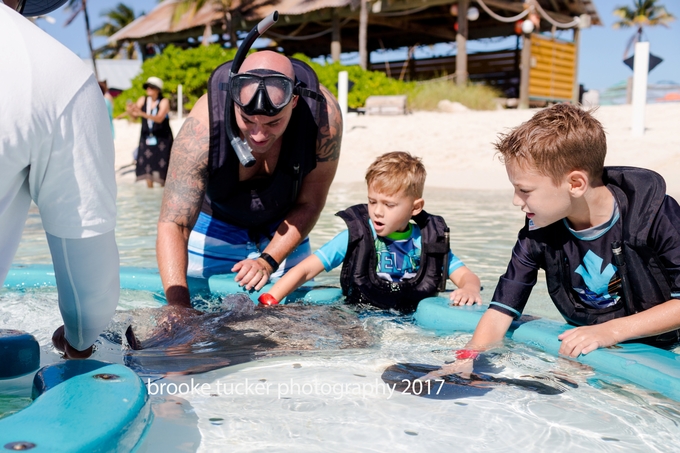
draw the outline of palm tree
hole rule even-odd
[[[613,24],[613,28],[617,29],[622,28],[634,27],[637,29],[627,46],[624,55],[625,59],[631,46],[642,40],[643,27],[663,26],[668,28],[668,23],[676,19],[672,14],[668,12],[664,6],[657,4],[657,0],[634,0],[632,8],[625,6],[616,8],[612,13],[621,19]]]
[[[87,12],[87,0],[69,0],[67,7],[67,10],[73,11],[71,17],[65,22],[64,26],[69,26],[82,10],[84,16],[89,49],[93,64],[95,77],[99,80],[95,59],[95,53],[92,45],[91,32],[89,20],[89,16]]]
[[[231,11],[233,0],[182,0],[175,5],[175,10],[173,16],[173,21],[177,22],[186,12],[191,11],[192,15],[199,11],[204,5],[211,3],[215,5],[223,15],[223,26],[222,26],[224,33],[228,33],[231,46],[235,48],[236,38],[236,34],[233,25],[233,20]]]
[[[93,31],[93,35],[107,37],[111,36],[132,22],[136,19],[134,10],[123,3],[119,3],[116,7],[103,12],[99,15],[107,19],[101,26]],[[95,50],[95,54],[104,58],[115,58],[123,54],[129,59],[136,59],[136,49],[133,42],[117,42],[114,44],[108,44]]]

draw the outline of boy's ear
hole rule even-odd
[[[424,206],[424,200],[423,198],[419,198],[414,200],[413,205],[412,216],[416,216],[418,214],[423,210]]]
[[[583,195],[590,186],[588,174],[584,171],[580,170],[574,170],[569,173],[566,180],[569,185],[569,189],[573,197],[579,197]]]

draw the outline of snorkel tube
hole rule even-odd
[[[232,122],[232,113],[234,109],[230,88],[227,89],[225,108],[225,120],[227,136],[241,164],[245,167],[251,167],[256,161],[252,154],[252,150],[246,141],[240,138],[239,132]],[[273,24],[277,22],[279,16],[278,11],[275,11],[258,23],[248,34],[239,47],[232,63],[230,70],[230,79],[237,74],[249,51],[255,40],[267,31]]]

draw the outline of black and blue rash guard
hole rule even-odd
[[[489,307],[516,318],[523,312],[531,291],[536,282],[539,268],[545,270],[549,293],[555,305],[567,321],[576,325],[592,325],[625,316],[619,273],[613,259],[612,242],[623,241],[629,278],[634,295],[635,304],[643,310],[680,296],[680,206],[673,198],[665,194],[665,184],[661,176],[648,170],[633,168],[607,167],[602,179],[614,196],[615,208],[609,221],[584,231],[573,231],[564,219],[544,228],[532,229],[528,221],[520,232],[505,274],[501,276]]]

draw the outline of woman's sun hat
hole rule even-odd
[[[23,15],[29,17],[39,16],[47,14],[55,10],[65,4],[69,0],[26,0],[25,5],[23,11]]]
[[[146,82],[143,85],[144,90],[150,86],[158,89],[161,90],[163,89],[163,82],[160,78],[152,76],[148,78]]]

